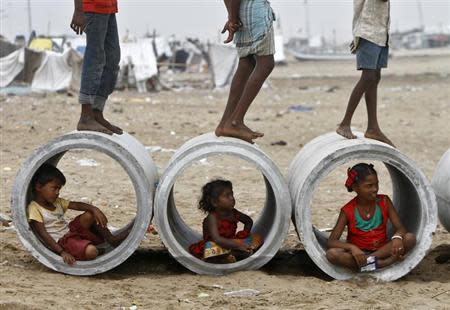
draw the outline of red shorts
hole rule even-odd
[[[76,218],[69,223],[69,227],[70,231],[63,236],[58,242],[59,245],[63,247],[64,251],[65,251],[72,255],[77,260],[86,260],[85,253],[86,247],[90,244],[96,245],[100,244],[104,242],[103,238],[92,231],[85,228],[81,225],[80,220],[78,215]]]

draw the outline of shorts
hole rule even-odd
[[[270,55],[274,55],[275,51],[274,34],[273,25],[265,35],[262,39],[248,46],[237,47],[237,50],[239,58],[243,58],[250,55],[263,56]]]
[[[98,245],[105,241],[103,237],[98,235],[92,231],[85,228],[81,225],[80,220],[80,216],[78,216],[69,223],[69,232],[65,234],[62,238],[58,240],[58,244],[68,253],[72,255],[76,260],[86,260],[85,253],[86,248],[89,244]]]
[[[374,43],[363,38],[360,38],[358,46],[356,50],[357,68],[359,70],[365,70],[363,69],[374,70],[379,69],[387,67],[389,50],[389,46],[380,46]]]

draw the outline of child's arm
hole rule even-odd
[[[239,221],[244,224],[244,231],[250,232],[253,225],[253,220],[247,215],[235,209],[235,211],[238,215]]]
[[[392,255],[396,256],[399,255],[403,255],[404,253],[403,238],[407,232],[406,228],[403,225],[398,214],[393,205],[389,197],[385,196],[387,206],[388,216],[392,224],[395,229],[395,232],[393,236],[400,236],[392,238]]]
[[[245,245],[241,245],[241,244],[232,239],[228,239],[221,236],[220,235],[218,231],[218,226],[216,218],[212,215],[208,215],[207,220],[208,229],[214,242],[215,242],[220,246],[227,249],[238,249],[243,251],[247,251],[249,250]]]
[[[344,212],[341,209],[337,222],[330,235],[327,244],[328,248],[341,248],[346,250],[350,252],[359,266],[364,266],[366,263],[366,259],[363,251],[353,244],[345,242],[342,242],[339,240],[347,224],[347,219]]]
[[[68,209],[72,209],[72,210],[88,212],[92,213],[96,221],[96,223],[102,227],[106,227],[107,221],[107,219],[103,212],[98,208],[92,205],[81,202],[75,202],[71,201],[69,204]]]
[[[75,258],[70,254],[64,251],[64,250],[50,235],[47,231],[44,224],[40,222],[34,220],[30,220],[30,225],[35,233],[37,233],[40,238],[45,245],[51,250],[56,253],[60,255],[67,264],[72,265],[75,263]]]
[[[86,22],[83,11],[82,0],[74,0],[74,12],[72,20],[70,26],[75,32],[77,34],[81,35],[83,32],[86,26]]]
[[[228,15],[228,20],[225,24],[223,29],[221,33],[225,33],[227,31],[229,32],[228,37],[224,42],[224,43],[228,43],[232,41],[234,37],[234,33],[238,30],[241,24],[239,17],[240,0],[224,0],[225,5],[227,9]]]

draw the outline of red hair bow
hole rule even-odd
[[[351,189],[356,180],[358,176],[358,172],[356,170],[349,168],[348,167],[347,173],[347,177],[348,175],[346,182],[345,181],[345,186],[349,189]]]

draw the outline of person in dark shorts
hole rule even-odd
[[[356,138],[351,129],[351,121],[354,113],[363,95],[365,96],[368,115],[368,124],[364,137],[377,140],[395,146],[390,139],[384,135],[379,126],[377,116],[377,93],[378,87],[381,77],[381,69],[386,68],[388,63],[389,45],[390,4],[388,0],[354,0],[353,35],[354,39],[351,45],[351,52],[356,53],[357,69],[362,71],[361,77],[354,88],[351,94],[344,117],[338,126],[336,132],[341,135],[349,139],[354,139]]]

